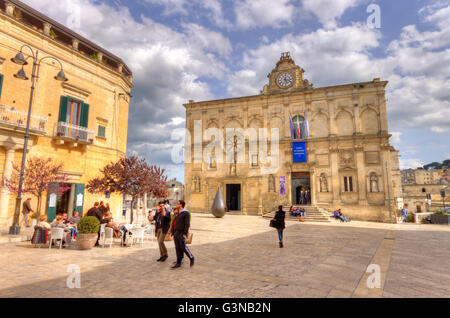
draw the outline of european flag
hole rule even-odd
[[[308,118],[306,112],[305,113],[305,120],[306,132],[308,139],[309,137],[309,123]]]

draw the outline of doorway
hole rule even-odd
[[[227,210],[230,211],[240,211],[241,209],[241,185],[239,184],[227,184],[226,187],[226,194],[227,200],[226,198]]]
[[[297,173],[293,173],[291,178],[292,182],[291,191],[292,189],[292,205],[311,205],[311,195],[310,180],[310,176],[309,172],[299,172]]]

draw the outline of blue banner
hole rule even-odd
[[[293,151],[293,162],[296,163],[302,163],[307,162],[306,143],[307,142],[294,142],[292,143]]]

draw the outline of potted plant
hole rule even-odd
[[[91,143],[93,143],[93,139],[91,137],[89,140],[89,143],[93,144]]]
[[[52,37],[54,39],[58,37],[58,36],[52,28],[49,32],[50,37]]]
[[[76,242],[79,249],[82,250],[86,250],[90,249],[95,246],[96,241],[97,241],[100,224],[99,220],[95,217],[91,216],[86,216],[81,218],[77,226],[78,234]]]
[[[62,131],[58,131],[60,132],[57,132],[57,136],[60,137],[64,136],[64,133]]]

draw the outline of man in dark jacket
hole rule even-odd
[[[283,206],[281,205],[279,205],[278,210],[275,215],[274,219],[279,238],[279,247],[282,248],[283,248],[283,231],[285,227],[285,213],[283,210]]]
[[[161,257],[156,261],[164,262],[168,257],[167,249],[164,242],[165,237],[169,229],[171,220],[171,216],[169,212],[165,208],[163,202],[159,202],[155,215],[153,218],[155,222],[155,230],[160,252]]]
[[[99,203],[97,202],[95,202],[94,207],[93,207],[87,211],[87,216],[91,216],[96,217],[99,221],[101,223],[103,218],[103,214],[99,209]],[[100,231],[100,227],[99,229],[98,236],[95,246],[99,246]]]
[[[171,267],[173,269],[181,267],[184,252],[189,258],[191,268],[194,264],[194,257],[187,246],[186,247],[186,242],[190,226],[190,216],[189,212],[185,208],[185,203],[183,200],[179,200],[177,206],[180,212],[173,221],[173,234],[177,257],[177,261],[175,265]]]
[[[97,218],[101,223],[102,217],[103,219],[103,215],[102,213],[99,209],[99,203],[97,202],[95,202],[94,207],[88,210],[87,215],[88,216],[93,216]]]

